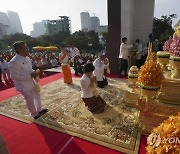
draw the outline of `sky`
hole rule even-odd
[[[154,16],[159,18],[163,15],[166,15],[177,14],[177,18],[173,19],[173,24],[176,24],[180,19],[180,0],[155,0],[155,7]]]
[[[94,16],[94,14],[100,18],[100,24],[103,25],[107,25],[107,0],[1,0],[0,4],[0,11],[3,12],[7,12],[7,10],[18,12],[21,22],[23,28],[23,32],[29,35],[31,30],[33,30],[33,23],[42,21],[44,19],[49,19],[51,20],[58,19],[58,16],[69,16],[71,20],[71,26],[72,33],[81,29],[80,12],[87,11],[90,13],[90,16]],[[180,0],[155,0],[155,7],[154,16],[159,17],[163,15],[177,14],[178,18],[178,19],[173,20],[173,23],[176,23],[180,17],[180,10],[179,8],[180,4]]]

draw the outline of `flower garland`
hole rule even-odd
[[[174,39],[170,46],[170,55],[176,57],[180,57],[180,37],[176,37],[178,38]]]
[[[171,38],[165,42],[163,46],[163,51],[169,51],[170,50],[170,46],[173,41]]]

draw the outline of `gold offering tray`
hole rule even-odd
[[[176,115],[180,112],[180,79],[172,79],[169,72],[165,72],[164,77],[165,75],[165,80],[164,80],[160,89],[161,90],[153,91],[145,90],[138,87],[136,86],[134,89],[135,83],[132,87],[131,83],[129,86],[129,89],[126,90],[124,97],[124,103],[129,106],[136,107],[139,111],[139,127],[143,134],[149,134],[152,130],[154,128],[158,126],[165,120],[169,118],[169,116]]]

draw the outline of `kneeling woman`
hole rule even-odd
[[[92,72],[94,71],[95,67],[94,68],[93,64],[89,63],[84,66],[84,73],[81,79],[80,80],[81,89],[82,93],[81,97],[85,104],[85,106],[87,106],[89,111],[96,114],[98,113],[102,113],[104,110],[104,106],[105,108],[106,102],[98,95],[96,95],[95,90],[96,81],[96,77],[95,76],[94,77]]]
[[[59,56],[59,58],[62,68],[63,75],[64,81],[64,83],[71,84],[72,82],[72,78],[69,62],[69,57],[67,52],[65,48],[63,48],[62,47],[61,52]]]

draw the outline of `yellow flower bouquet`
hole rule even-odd
[[[151,134],[149,135],[147,140],[148,144],[148,145],[146,148],[148,154],[180,154],[180,113],[176,116],[172,116],[170,117],[162,123],[157,127],[153,129]]]
[[[141,85],[144,88],[151,89],[155,88],[153,89],[157,89],[159,88],[161,84],[163,79],[164,79],[163,72],[160,65],[156,62],[157,61],[153,59],[151,60],[146,61],[146,62],[141,68],[139,74],[138,81]]]

